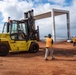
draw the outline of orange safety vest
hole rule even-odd
[[[46,47],[51,48],[52,46],[52,38],[46,38]]]

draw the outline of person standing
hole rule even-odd
[[[7,32],[10,32],[11,30],[11,22],[10,17],[8,17],[7,26]]]
[[[73,45],[74,47],[76,44],[76,36],[74,35],[73,39],[72,37]]]
[[[49,53],[51,54],[49,55],[53,58],[51,58],[52,60],[56,58],[53,57],[53,52],[54,52],[52,48],[53,43],[53,39],[50,37],[52,37],[51,34],[48,34],[48,37],[46,39],[46,47],[45,54],[45,58],[43,59],[48,60],[47,58]]]

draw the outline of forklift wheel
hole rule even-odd
[[[34,43],[31,44],[29,51],[31,53],[35,53],[39,51],[39,45],[38,44],[34,42]]]
[[[0,56],[6,56],[9,52],[9,50],[6,44],[0,44]]]

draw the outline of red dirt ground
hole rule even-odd
[[[45,48],[45,43],[39,43],[40,47],[41,48],[39,52],[34,54],[26,52],[24,53],[10,53],[8,56],[4,57],[0,57],[0,75],[76,75],[76,47],[74,47],[73,48],[72,43],[62,42],[63,43],[54,44],[53,48],[54,50],[54,55],[56,59],[57,60],[51,60],[50,56],[47,58],[50,60],[46,61],[44,59]]]

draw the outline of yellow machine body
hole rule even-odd
[[[9,34],[8,33],[6,34],[0,34],[0,44],[5,44],[9,47],[9,51],[14,52],[24,51],[28,51],[32,42],[35,42],[35,40],[27,40],[29,41],[23,40],[16,40],[18,41],[14,40],[11,39]]]
[[[76,42],[76,37],[75,37],[71,39],[74,41],[72,42]]]

